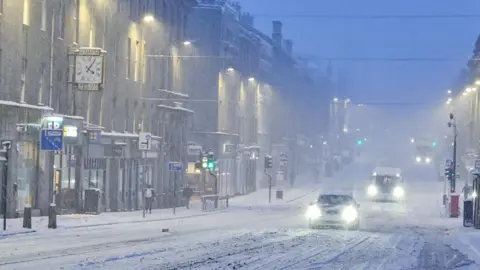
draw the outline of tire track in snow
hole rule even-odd
[[[294,254],[290,252],[285,252],[275,256],[271,256],[274,254],[268,254],[251,261],[247,262],[249,269],[259,269],[257,270],[266,269],[286,269],[289,267],[331,252],[331,246],[336,245],[340,245],[344,241],[354,242],[363,237],[363,235],[359,236],[352,237],[346,240],[348,236],[344,234],[339,235],[321,234],[322,239],[318,246],[311,248],[306,251],[300,250]],[[332,244],[329,246],[327,243]],[[332,237],[337,236],[339,237]]]

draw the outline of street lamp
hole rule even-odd
[[[453,91],[449,90],[447,92],[449,95],[453,93],[451,92]]]
[[[338,102],[338,98],[334,97],[336,98],[333,98],[334,103],[335,102]]]
[[[251,77],[247,80],[250,82],[254,82],[255,80],[255,78],[253,77]]]
[[[155,19],[153,15],[146,15],[143,19],[143,21],[148,23],[149,22],[155,21],[153,20]]]
[[[234,72],[234,68],[230,67],[226,70],[229,72]]]
[[[184,41],[183,44],[185,46],[189,46],[193,43],[192,42],[187,40],[188,41]]]

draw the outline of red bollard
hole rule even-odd
[[[450,217],[454,218],[458,218],[459,216],[459,195],[457,194],[453,194],[451,195],[450,208]]]

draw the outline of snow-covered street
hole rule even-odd
[[[145,222],[125,222],[58,229],[53,231],[41,230],[34,233],[0,237],[0,269],[203,269],[424,269],[478,269],[478,265],[465,254],[447,245],[448,241],[461,225],[461,219],[448,219],[441,217],[440,196],[442,184],[426,175],[430,172],[406,171],[406,175],[411,175],[407,203],[374,203],[362,198],[365,184],[374,166],[373,162],[360,161],[351,165],[331,179],[324,179],[318,184],[309,183],[307,178],[303,186],[287,191],[285,201],[268,204],[268,195],[264,189],[248,196],[233,198],[227,211],[194,216],[188,215],[182,210],[177,218],[159,220],[146,218]],[[362,219],[359,231],[329,230],[312,230],[307,227],[304,215],[306,205],[315,199],[320,190],[342,189],[353,191],[360,206]],[[190,209],[193,214],[200,214],[199,209]],[[162,228],[168,228],[169,232],[162,232]]]

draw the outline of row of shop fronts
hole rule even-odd
[[[20,104],[15,104],[16,112],[0,116],[1,125],[0,140],[10,142],[12,147],[8,151],[7,216],[12,217],[22,213],[25,206],[31,205],[35,215],[46,215],[50,204],[55,203],[60,213],[69,213],[82,212],[85,201],[85,189],[98,189],[100,196],[99,211],[130,211],[142,208],[143,188],[148,184],[152,185],[158,196],[155,207],[160,208],[172,207],[175,189],[179,193],[187,183],[201,194],[213,193],[215,181],[209,174],[195,171],[194,164],[199,157],[200,150],[213,149],[216,154],[217,162],[218,191],[220,195],[243,195],[265,186],[266,180],[263,170],[263,155],[270,151],[263,146],[247,145],[238,143],[236,135],[215,133],[209,134],[195,134],[199,142],[188,144],[172,140],[174,134],[164,139],[152,135],[151,148],[147,151],[139,151],[139,135],[131,133],[108,132],[86,125],[81,117],[53,114],[50,108],[33,106],[25,108]],[[63,123],[63,151],[44,151],[40,149],[40,133],[42,120],[49,117],[61,118]],[[168,164],[173,158],[185,164],[185,172],[168,172]],[[0,105],[0,113],[7,106]],[[5,171],[0,168],[2,178]]]

